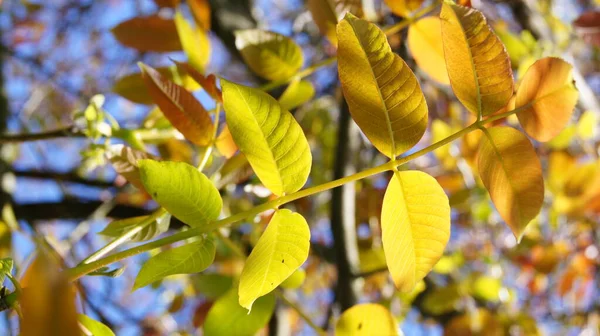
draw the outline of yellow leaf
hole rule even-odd
[[[428,174],[418,171],[396,172],[390,181],[384,196],[381,219],[383,245],[387,264],[396,287],[403,292],[410,292],[420,280],[424,278],[441,257],[450,236],[450,208],[448,198],[436,180]]]
[[[478,168],[480,176],[498,212],[511,229],[519,242],[528,223],[536,217],[542,206],[544,195],[544,187],[540,162],[531,143],[525,135],[518,130],[508,127],[494,127],[487,130],[481,140],[478,152]]]
[[[184,50],[188,58],[189,64],[194,68],[202,72],[204,70],[210,59],[210,40],[209,40],[206,32],[202,29],[197,29],[192,27],[179,11],[177,11],[174,18],[179,39]]]
[[[197,25],[206,31],[210,30],[211,24],[211,16],[210,9],[211,11],[210,5],[208,0],[187,0],[188,5]]]
[[[411,13],[419,8],[425,0],[383,0],[386,4],[394,14],[403,17],[409,17]]]
[[[278,196],[296,191],[303,187],[309,175],[312,162],[312,157],[307,140],[300,126],[288,110],[283,109],[277,101],[266,93],[260,90],[236,84],[222,79],[224,108],[226,112],[227,123],[232,136],[240,151],[245,154],[256,174],[265,186]]]
[[[299,214],[286,209],[276,211],[266,229],[253,249],[245,264],[240,277],[239,292],[239,304],[249,310],[256,299],[271,292],[291,275],[306,261],[310,247],[310,229],[305,219]]]
[[[414,146],[424,134],[427,124],[427,105],[419,84],[411,69],[400,57],[392,52],[385,34],[375,25],[349,14],[340,23],[337,30],[339,43],[338,58],[339,75],[352,117],[376,148],[386,156],[393,158]]]
[[[420,20],[410,25],[408,33],[408,47],[418,66],[429,76],[440,83],[446,85],[450,84],[444,56],[444,52],[441,31],[440,18],[431,16]]]
[[[315,93],[315,89],[311,82],[304,80],[294,80],[286,89],[279,99],[279,102],[284,109],[290,110],[295,108],[307,102],[314,97]]]
[[[216,140],[215,145],[219,151],[224,157],[228,159],[232,157],[237,152],[238,148],[233,139],[230,131],[228,126],[226,125],[223,129],[219,135]]]
[[[245,62],[253,72],[266,79],[275,81],[287,79],[293,76],[301,67],[303,63],[303,56],[301,48],[291,39],[283,35],[273,32],[257,29],[249,29],[236,32],[236,47],[240,52]]]
[[[478,116],[485,116],[498,110],[506,105],[513,94],[513,80],[510,59],[502,43],[491,29],[482,13],[474,9],[444,2],[441,9],[442,36],[444,51],[450,82],[455,95],[468,110]]]
[[[585,140],[591,140],[595,138],[598,131],[599,117],[594,111],[588,110],[583,113],[577,123],[577,132],[580,137]]]
[[[167,52],[178,51],[182,50],[182,46],[180,42],[175,24],[173,20],[163,18],[158,15],[145,17],[137,17],[120,23],[111,30],[116,39],[123,45],[142,51]]]
[[[332,0],[307,0],[307,6],[312,16],[315,23],[319,29],[321,33],[327,37],[327,38],[333,45],[337,45],[337,39],[335,30],[336,25],[338,21],[338,17],[335,11],[335,7]]]
[[[377,335],[399,335],[397,323],[394,317],[389,310],[380,304],[367,303],[365,304],[359,304],[352,307],[345,311],[340,317],[335,326],[335,336],[358,336],[362,335],[366,336]]]
[[[572,66],[560,58],[548,57],[537,61],[526,72],[517,91],[515,108],[520,108],[526,106],[524,110],[517,113],[518,120],[528,135],[539,141],[548,141],[557,136],[569,121],[578,99],[578,92],[573,83]]]

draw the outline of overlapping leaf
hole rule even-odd
[[[186,73],[198,84],[216,101],[222,102],[222,95],[221,91],[217,88],[216,83],[216,77],[212,74],[205,76],[189,64],[180,62],[174,61],[177,66],[182,72]]]
[[[452,88],[456,96],[467,109],[478,116],[485,116],[498,110],[506,105],[513,94],[513,80],[510,59],[503,44],[491,29],[482,13],[475,9],[444,2],[441,9],[442,37],[445,57],[449,77]]]
[[[314,97],[315,93],[315,89],[311,82],[304,80],[293,80],[290,84],[286,89],[279,99],[279,103],[284,109],[291,110],[307,102]]]
[[[124,177],[129,182],[139,189],[144,190],[140,177],[137,161],[143,159],[155,159],[154,156],[144,152],[130,148],[121,144],[117,144],[111,146],[107,152],[107,156],[116,172]]]
[[[376,25],[348,14],[340,23],[337,30],[339,43],[338,58],[339,74],[345,96],[349,106],[351,115],[361,129],[377,149],[388,157],[393,158],[414,146],[424,134],[427,124],[427,105],[419,84],[412,71],[400,57],[392,52],[385,35]]]
[[[548,141],[557,136],[569,121],[578,99],[578,92],[573,83],[572,66],[560,58],[548,57],[537,61],[526,72],[517,91],[515,108],[527,107],[517,114],[519,121],[526,132],[532,137],[539,141]]]
[[[345,311],[340,317],[335,326],[335,336],[353,336],[390,335],[399,335],[396,320],[389,310],[380,304],[366,303],[356,305]]]
[[[286,209],[281,209],[275,213],[268,225],[246,262],[240,278],[239,293],[239,302],[241,306],[251,310],[253,304],[256,299],[271,292],[291,275],[306,261],[310,247],[310,230],[306,221],[301,215]]]
[[[444,191],[435,179],[428,174],[418,171],[396,172],[390,181],[384,196],[381,218],[382,236],[383,245],[387,264],[396,287],[403,292],[410,292],[420,280],[424,278],[441,257],[450,236],[450,208],[448,199]]]
[[[478,168],[480,176],[491,197],[494,204],[500,215],[511,229],[517,239],[520,240],[528,223],[537,216],[542,206],[544,195],[544,187],[540,162],[532,145],[525,135],[517,130],[509,127],[494,127],[487,130],[481,140],[478,152]]]
[[[189,274],[201,272],[213,263],[216,251],[216,247],[213,240],[208,238],[204,238],[198,241],[174,248],[164,251],[149,259],[142,267],[136,278],[134,285],[134,290],[143,287],[160,280],[170,275],[179,274]]]
[[[394,14],[404,17],[409,17],[411,13],[419,8],[425,0],[384,0],[384,1]]]
[[[196,22],[197,25],[207,31],[210,30],[211,24],[211,10],[210,5],[208,0],[187,0],[188,5]]]
[[[127,218],[125,219],[115,220],[108,224],[99,234],[110,237],[114,237],[117,238],[135,228],[139,227],[139,231],[130,238],[130,241],[136,242],[140,242],[152,239],[167,231],[169,228],[171,216],[167,214],[154,221],[144,226],[140,225],[144,223],[148,216],[143,216]]]
[[[175,24],[173,20],[163,18],[158,15],[145,17],[136,17],[120,23],[111,30],[116,39],[123,45],[142,51],[169,52],[182,50],[182,46],[180,42]]]
[[[93,336],[113,336],[115,335],[110,328],[102,323],[82,314],[78,314],[78,319],[79,323]]]
[[[298,191],[305,183],[310,172],[312,157],[307,140],[300,126],[289,112],[281,107],[279,103],[269,95],[259,90],[222,80],[224,107],[226,112],[227,124],[235,142],[247,159],[262,183],[276,195]]]
[[[441,31],[441,23],[438,17],[432,16],[421,19],[410,25],[408,33],[407,45],[418,66],[429,76],[440,83],[445,84],[449,84],[448,71],[446,67]]]
[[[186,163],[178,162],[161,162],[150,160],[138,160],[142,182],[145,188],[152,198],[174,216],[183,222],[193,227],[204,227],[210,229],[207,225],[218,218],[222,207],[222,201],[219,193],[208,178],[194,167]]]
[[[181,13],[182,12],[177,11],[174,18],[179,38],[182,46],[188,58],[189,64],[194,68],[203,71],[210,60],[210,40],[209,40],[206,32],[202,29],[197,29],[191,26]]]
[[[208,113],[196,98],[189,92],[182,87],[162,77],[157,71],[150,67],[140,63],[140,67],[148,90],[154,100],[171,124],[176,128],[190,141],[198,145],[207,145],[211,140],[213,132],[213,126],[212,121]]]
[[[335,5],[332,0],[307,0],[307,6],[312,16],[315,23],[321,32],[332,44],[337,45],[336,26],[338,22],[338,17],[335,10]]]

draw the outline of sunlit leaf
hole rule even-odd
[[[138,232],[130,238],[131,241],[138,242],[149,240],[154,238],[167,231],[169,228],[171,217],[169,214],[162,216],[148,225],[141,227],[141,225],[149,216],[142,216],[123,219],[113,221],[106,226],[103,231],[99,232],[99,234],[110,237],[119,237],[125,233],[137,227],[140,227]]]
[[[245,62],[252,71],[264,78],[270,80],[281,80],[289,78],[295,74],[301,67],[303,63],[303,56],[301,48],[291,39],[283,35],[273,32],[257,29],[249,29],[236,32],[236,47],[240,52]]]
[[[208,178],[194,167],[186,163],[178,162],[159,162],[151,160],[138,160],[141,178],[145,188],[155,201],[165,208],[170,213],[186,224],[195,227],[204,227],[209,230],[208,224],[218,218],[222,207],[222,201],[219,193]]]
[[[573,83],[572,66],[568,63],[559,58],[548,57],[537,61],[528,69],[523,78],[517,92],[515,108],[526,107],[525,109],[517,113],[519,121],[527,134],[539,141],[548,141],[557,136],[569,121],[578,99],[578,92]]]
[[[418,66],[430,77],[442,84],[449,84],[448,71],[446,67],[441,31],[441,25],[439,17],[431,16],[417,21],[409,26],[407,42],[409,49]]]
[[[12,258],[4,258],[0,259],[0,286],[3,284],[6,276],[11,274],[13,267],[13,263],[14,263]]]
[[[206,110],[194,96],[182,87],[164,78],[154,69],[139,62],[147,88],[156,103],[169,121],[176,128],[190,141],[198,145],[206,145],[210,142],[213,132],[213,126],[212,121]]]
[[[352,117],[376,148],[386,156],[393,158],[414,146],[424,134],[427,124],[427,105],[419,84],[411,69],[400,57],[392,52],[385,35],[376,25],[348,14],[340,23],[337,30],[339,43],[338,58],[339,74],[343,89]]]
[[[335,326],[335,336],[358,336],[362,335],[366,336],[377,335],[399,335],[397,323],[390,311],[380,304],[367,303],[363,304],[358,304],[345,311],[340,317]]]
[[[89,335],[96,336],[113,336],[115,335],[110,328],[102,323],[82,314],[78,314],[78,319],[79,323],[85,328]],[[84,333],[85,335],[85,330]]]
[[[436,316],[450,313],[456,310],[463,295],[466,294],[464,289],[459,284],[453,283],[442,287],[435,287],[425,294],[422,303],[423,309],[428,313]]]
[[[239,293],[239,302],[241,306],[251,310],[253,304],[257,298],[269,293],[277,287],[305,262],[308,256],[310,247],[310,229],[305,219],[299,214],[286,209],[276,211],[264,232],[253,249],[246,262],[240,278]]]
[[[211,24],[211,10],[210,5],[208,0],[186,0],[189,6],[197,25],[207,31],[210,30]]]
[[[442,37],[447,69],[452,88],[456,96],[467,109],[478,116],[485,116],[498,110],[506,105],[513,94],[513,80],[510,59],[503,45],[487,23],[483,14],[475,9],[443,2],[440,16],[442,25]]]
[[[117,144],[111,146],[107,152],[107,156],[116,172],[124,177],[129,182],[139,189],[141,190],[145,190],[141,181],[137,161],[141,159],[155,159],[154,156],[144,152],[130,148],[121,144]]]
[[[306,272],[304,269],[300,268],[293,273],[287,279],[281,283],[280,287],[287,289],[296,289],[300,287],[303,283],[306,277]]]
[[[158,15],[144,17],[136,17],[120,23],[111,30],[116,39],[123,45],[142,51],[167,52],[183,50],[180,42],[174,20],[168,19],[164,19]]]
[[[587,110],[582,114],[577,123],[577,133],[582,139],[587,140],[592,140],[596,138],[598,132],[598,128],[600,124],[600,116],[591,110]]]
[[[413,12],[419,8],[425,0],[383,0],[386,4],[394,14],[403,17],[409,17],[411,12]]]
[[[152,257],[147,261],[143,265],[135,280],[133,290],[143,287],[160,280],[170,275],[181,274],[189,274],[201,272],[213,263],[215,255],[216,249],[213,239],[208,238],[203,239],[164,251]]]
[[[497,303],[500,299],[500,291],[502,288],[502,283],[501,279],[489,276],[479,276],[472,282],[472,286],[471,290],[473,294],[473,296],[481,300],[486,301]]]
[[[333,0],[307,0],[306,5],[310,12],[315,23],[321,32],[333,45],[337,45],[336,26],[338,22],[338,17],[335,10],[335,5]]]
[[[238,302],[237,288],[232,288],[230,291],[221,297],[213,304],[204,323],[204,335],[209,336],[234,335],[241,336],[250,336],[254,335],[267,324],[270,319],[275,307],[275,298],[273,294],[266,295],[258,299],[254,304],[251,312],[240,306]]]
[[[478,168],[480,176],[492,199],[496,208],[519,242],[528,223],[536,217],[542,206],[544,195],[544,186],[542,176],[541,164],[531,143],[526,136],[517,130],[509,127],[494,127],[487,130],[486,135],[481,140],[478,152]]]
[[[506,334],[500,321],[497,319],[496,314],[491,314],[488,310],[481,308],[469,312],[466,314],[457,316],[451,319],[444,327],[444,336],[474,336],[481,335],[500,336]]]
[[[178,68],[189,75],[193,80],[197,83],[216,101],[222,102],[222,95],[221,91],[217,88],[216,83],[216,77],[212,74],[205,76],[189,64],[180,62],[174,61]]]
[[[211,54],[210,43],[207,34],[203,29],[197,29],[191,26],[181,13],[180,11],[177,11],[174,17],[176,27],[181,44],[187,56],[190,66],[200,71],[204,71],[204,70],[210,59],[210,52]]]
[[[313,98],[315,94],[315,89],[311,82],[304,80],[293,80],[290,84],[286,89],[279,99],[279,103],[284,109],[291,110],[307,102]]]
[[[300,126],[290,113],[281,107],[279,103],[269,95],[259,90],[222,80],[224,106],[228,125],[234,140],[241,151],[247,158],[255,172],[264,185],[276,195],[298,191],[304,185],[310,172],[312,157],[307,140]]]
[[[420,280],[424,278],[438,261],[442,255],[450,236],[450,210],[448,198],[441,187],[434,178],[427,174],[419,171],[396,172],[390,181],[384,196],[381,219],[383,248],[385,252],[387,264],[396,287],[403,292],[410,292]]]
[[[238,148],[234,141],[228,126],[226,125],[221,132],[215,141],[215,145],[221,154],[228,159],[234,156],[238,149]]]

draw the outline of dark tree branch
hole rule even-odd
[[[48,171],[22,170],[18,169],[13,169],[12,172],[15,176],[19,177],[35,179],[49,179],[63,182],[74,183],[95,187],[106,188],[116,187],[114,181],[87,179],[81,176],[74,172],[63,173]]]
[[[69,137],[85,137],[85,135],[82,131],[75,127],[71,126],[55,130],[42,132],[38,133],[20,134],[8,134],[0,135],[0,144],[13,143],[28,142],[32,141],[49,140],[58,138]]]

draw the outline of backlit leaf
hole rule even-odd
[[[238,148],[234,141],[228,126],[226,125],[223,129],[219,135],[216,140],[215,145],[221,154],[228,159],[232,157],[237,152]]]
[[[78,314],[78,319],[79,323],[85,328],[89,335],[96,336],[113,336],[115,335],[110,328],[102,323],[82,314]]]
[[[208,0],[187,0],[188,5],[196,22],[197,25],[207,31],[210,30],[211,24],[211,18],[210,5]]]
[[[478,116],[485,116],[498,110],[506,105],[513,94],[513,80],[510,59],[503,45],[487,23],[483,14],[475,9],[443,2],[440,16],[442,25],[442,37],[447,69],[452,88],[456,96],[467,109]]]
[[[236,47],[240,52],[245,62],[252,71],[264,78],[270,80],[281,80],[289,78],[295,74],[301,67],[303,63],[303,56],[301,48],[291,39],[283,35],[273,32],[257,29],[249,29],[236,32]]]
[[[432,16],[421,19],[410,25],[408,32],[408,47],[418,66],[430,77],[442,84],[450,84],[444,56],[444,52],[441,31],[441,23],[438,17]]]
[[[306,272],[303,268],[299,268],[283,282],[279,285],[283,288],[288,289],[297,289],[303,284],[306,277]]]
[[[212,74],[205,76],[189,64],[180,62],[174,61],[178,68],[189,75],[193,80],[197,83],[216,101],[222,102],[222,95],[221,91],[217,88],[216,83],[216,77]]]
[[[486,136],[482,137],[478,151],[478,168],[480,176],[492,199],[496,208],[519,242],[528,223],[536,217],[542,206],[544,195],[544,189],[541,166],[540,162],[532,145],[526,136],[517,130],[509,127],[494,127],[487,130]]]
[[[0,287],[4,282],[5,278],[7,274],[12,274],[13,264],[14,263],[12,258],[3,258],[1,259],[0,260]]]
[[[381,219],[383,248],[385,252],[387,264],[396,287],[403,292],[410,292],[420,280],[427,275],[442,255],[450,236],[450,208],[448,198],[439,184],[431,175],[418,171],[396,172],[390,181],[384,196]]]
[[[315,94],[315,89],[311,82],[304,80],[293,80],[290,84],[286,89],[279,99],[279,103],[284,109],[291,110],[307,102],[313,98]]]
[[[194,287],[198,293],[200,293],[206,297],[211,299],[215,299],[223,295],[229,291],[233,287],[233,283],[234,279],[230,276],[214,273],[203,273],[197,275],[194,279]]]
[[[162,216],[148,225],[140,228],[138,233],[137,233],[130,238],[130,241],[136,242],[140,242],[152,239],[167,231],[169,228],[171,216],[167,214]],[[138,217],[134,217],[111,221],[99,234],[110,237],[119,237],[130,230],[140,226],[148,216],[140,216]]]
[[[111,30],[116,39],[123,45],[142,51],[167,52],[178,51],[182,50],[182,46],[180,42],[174,20],[168,19],[164,19],[158,15],[143,17],[136,17],[120,23]]]
[[[134,290],[148,285],[164,278],[169,275],[198,273],[204,270],[213,263],[216,251],[216,248],[213,240],[209,238],[204,238],[199,241],[190,243],[161,252],[145,262],[137,276],[133,288]]]
[[[186,224],[195,227],[205,227],[218,218],[222,207],[222,201],[219,193],[208,178],[194,167],[186,163],[180,162],[161,162],[150,160],[138,160],[142,182],[147,191],[155,201],[165,208],[170,213]]]
[[[419,84],[411,69],[400,57],[392,52],[385,35],[376,25],[348,14],[340,23],[337,30],[339,43],[338,58],[339,75],[344,93],[353,119],[377,149],[388,157],[393,158],[414,146],[424,134],[427,124],[427,105]]]
[[[118,174],[123,176],[129,182],[137,188],[141,190],[145,190],[141,181],[137,161],[141,159],[155,159],[154,156],[144,152],[130,148],[121,144],[117,144],[111,146],[107,152],[107,156],[113,167]]]
[[[572,66],[560,58],[547,57],[537,61],[526,72],[517,91],[515,108],[528,106],[522,111],[516,114],[524,130],[532,137],[539,141],[548,141],[557,136],[569,121],[578,99],[578,92],[573,83]]]
[[[384,1],[394,14],[403,17],[409,17],[411,12],[413,12],[419,8],[425,0],[384,0]]]
[[[254,304],[251,312],[240,306],[238,302],[237,288],[233,288],[217,300],[212,306],[204,323],[204,335],[209,336],[234,335],[239,336],[250,336],[254,335],[267,324],[270,319],[275,307],[275,298],[273,294],[266,295],[258,299]]]
[[[154,100],[171,124],[185,136],[191,142],[198,145],[206,145],[210,142],[213,132],[213,126],[212,121],[206,110],[194,96],[182,87],[164,78],[154,69],[139,62],[147,88]]]
[[[269,95],[259,90],[222,80],[224,107],[229,128],[236,144],[245,155],[256,174],[265,186],[278,196],[297,191],[306,183],[311,167],[312,157],[307,140],[299,124],[287,110],[283,109],[277,101]]]
[[[239,304],[251,311],[252,306],[256,299],[271,292],[298,269],[307,259],[310,247],[310,231],[306,220],[299,214],[286,209],[276,211],[264,232],[253,249],[246,262],[240,278],[239,293]]]
[[[338,22],[338,17],[335,10],[335,5],[332,0],[307,0],[307,7],[309,10],[315,23],[321,32],[333,45],[337,45],[336,26]]]
[[[210,42],[206,32],[202,29],[198,29],[191,26],[181,13],[180,11],[177,11],[174,17],[176,27],[181,44],[187,56],[190,66],[198,70],[203,71],[210,60]]]
[[[363,304],[358,304],[345,311],[340,317],[335,326],[335,336],[358,336],[362,335],[366,336],[377,335],[399,335],[398,328],[395,318],[387,308],[379,304],[367,303]]]

